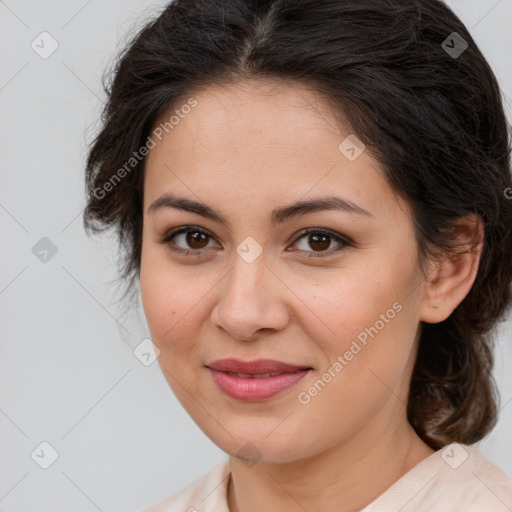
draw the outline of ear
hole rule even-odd
[[[424,287],[422,302],[420,310],[420,320],[429,323],[438,323],[447,319],[456,308],[464,299],[469,292],[475,280],[478,270],[482,252],[484,235],[483,224],[479,216],[475,215],[470,215],[457,220],[449,237],[453,240],[454,252],[446,251],[433,257],[430,263],[430,267]]]

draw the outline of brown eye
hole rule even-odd
[[[330,236],[322,234],[310,234],[308,238],[308,242],[311,247],[316,250],[323,251],[329,248],[331,240]]]
[[[200,228],[196,228],[192,226],[188,226],[174,230],[165,235],[161,242],[162,244],[167,245],[170,250],[187,255],[201,255],[205,249],[209,248],[208,244],[213,238],[208,232]]]
[[[296,239],[295,244],[301,241],[303,247],[299,247],[299,251],[310,253],[306,256],[311,258],[320,257],[326,257],[338,252],[346,247],[351,245],[351,243],[333,232],[315,229],[309,229]],[[333,250],[327,251],[333,242],[339,246]],[[307,249],[313,249],[312,251]]]
[[[196,249],[200,249],[204,248],[207,243],[205,245],[205,239],[207,242],[208,235],[201,232],[195,231],[186,231],[185,241],[191,248]]]

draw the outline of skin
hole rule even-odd
[[[271,510],[357,511],[370,503],[406,472],[433,453],[408,424],[406,417],[407,394],[420,333],[420,321],[436,323],[447,318],[468,292],[474,280],[481,248],[457,258],[441,257],[430,262],[426,275],[419,268],[411,211],[385,181],[382,169],[368,149],[352,162],[337,148],[351,130],[337,123],[326,103],[311,90],[281,82],[248,81],[233,85],[214,85],[193,94],[198,104],[150,151],[145,166],[143,234],[140,280],[142,301],[153,341],[161,351],[158,361],[173,392],[203,432],[231,458],[228,504],[232,512]],[[219,391],[205,365],[226,356],[247,360],[269,358],[314,368],[301,382],[272,398],[257,402],[240,402]],[[357,335],[374,324],[397,302],[403,307],[308,404],[298,403],[297,394],[308,389],[346,352]],[[270,223],[271,210],[301,200],[317,198],[337,194],[368,211],[370,216],[336,210],[312,212],[274,226]],[[230,222],[228,226],[198,214],[167,207],[148,212],[151,203],[167,192],[213,206]],[[331,237],[321,248],[309,235],[297,237],[304,228],[327,229],[354,242],[345,247]],[[171,229],[183,226],[201,227],[211,235],[194,243],[182,233],[165,244],[161,241]],[[237,254],[236,248],[250,235],[264,251],[250,264]],[[255,465],[246,464],[235,455],[249,441],[259,457]],[[460,220],[460,240],[474,237],[475,219]],[[187,256],[171,251],[172,245],[199,253]],[[323,258],[307,257],[323,252],[331,254]]]

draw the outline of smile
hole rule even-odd
[[[311,369],[304,369],[293,372],[281,373],[249,374],[242,374],[230,372],[225,372],[214,370],[210,368],[209,370],[215,383],[223,393],[234,399],[244,401],[260,401],[268,399],[278,394],[291,387],[304,377]]]

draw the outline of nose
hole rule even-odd
[[[289,322],[289,314],[285,301],[284,295],[287,289],[274,273],[267,265],[266,259],[262,255],[250,264],[241,258],[237,256],[233,266],[218,286],[218,301],[213,309],[211,318],[214,326],[225,331],[233,338],[246,341],[255,340],[266,332],[283,330]]]

